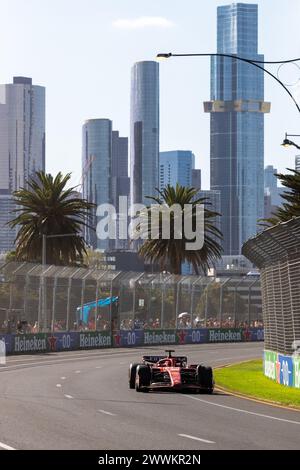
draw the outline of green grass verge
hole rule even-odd
[[[298,389],[283,386],[265,377],[263,373],[263,365],[262,360],[255,360],[230,366],[215,370],[214,374],[216,385],[226,389],[229,391],[240,393],[251,397],[274,402],[278,404],[296,407],[300,409],[300,390]]]

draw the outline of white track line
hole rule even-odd
[[[106,415],[112,416],[116,416],[116,415],[110,412],[104,411],[106,410],[98,410],[98,412],[99,412]]]
[[[60,384],[56,384],[56,385],[57,388],[61,388],[63,386]]]
[[[5,450],[16,450],[16,449],[5,444],[1,442],[0,443],[0,448],[4,449]]]
[[[178,436],[186,438],[193,440],[199,441],[204,443],[211,444],[216,444],[216,442],[208,440],[193,436],[185,434],[178,434]]]
[[[54,358],[49,360],[45,360],[33,363],[28,361],[21,364],[14,365],[11,360],[6,364],[12,364],[6,366],[1,367],[1,370],[12,370],[12,371],[21,369],[25,367],[29,368],[33,366],[49,365],[53,365],[62,363],[66,363],[70,361],[74,361],[74,359],[79,360],[87,360],[92,358],[96,358],[100,359],[109,357],[110,358],[121,355],[128,355],[128,356],[132,355],[132,350],[131,352],[107,354],[103,355],[95,354],[86,355],[81,357],[78,355],[72,357],[61,359]]]
[[[213,406],[221,407],[221,408],[239,412],[256,416],[268,419],[284,422],[292,424],[300,425],[300,421],[295,421],[276,417],[259,413],[254,412],[233,407],[212,402],[198,398],[190,396],[186,396],[186,398],[192,399]]]
[[[74,372],[77,374],[80,374],[81,372],[82,371],[78,370]]]
[[[66,380],[66,377],[61,377],[61,380]]]
[[[70,395],[65,394],[64,397],[68,399],[73,399],[74,397]]]

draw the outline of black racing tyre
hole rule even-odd
[[[137,392],[144,391],[148,391],[148,389],[144,389],[141,387],[147,387],[150,385],[151,381],[151,374],[150,367],[146,365],[138,365],[137,369],[136,370],[136,375],[135,388]]]
[[[197,384],[199,384],[200,385],[202,389],[206,389],[208,393],[212,393],[214,384],[213,379],[213,375],[212,368],[201,365],[198,365],[197,368],[196,374],[196,378]]]
[[[131,363],[129,367],[129,388],[131,389],[135,389],[136,375],[136,373],[137,367],[141,364],[137,363]]]

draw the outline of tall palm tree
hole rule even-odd
[[[300,172],[296,170],[287,168],[291,173],[287,174],[275,174],[284,187],[289,188],[280,195],[284,202],[272,212],[272,217],[266,219],[262,219],[259,221],[261,226],[272,226],[277,224],[281,222],[285,222],[289,220],[294,217],[300,217]]]
[[[75,192],[76,187],[65,188],[71,177],[70,172],[64,176],[60,172],[54,177],[50,174],[39,171],[27,181],[26,185],[13,193],[14,201],[17,207],[14,212],[18,213],[15,218],[9,222],[10,227],[18,229],[16,240],[16,250],[15,255],[17,260],[36,262],[41,262],[42,252],[42,236],[70,234],[66,237],[52,237],[46,240],[46,258],[48,264],[68,264],[81,263],[86,252],[85,244],[82,234],[83,227],[87,225],[90,211],[94,205],[78,197]]]
[[[186,187],[177,184],[175,188],[169,185],[161,191],[157,189],[158,197],[147,197],[151,200],[155,202],[156,206],[148,207],[142,216],[147,222],[138,224],[137,231],[143,234],[143,238],[147,238],[139,251],[140,255],[151,262],[160,264],[161,268],[169,271],[173,274],[181,274],[182,263],[186,262],[191,263],[197,275],[199,270],[205,273],[214,263],[217,259],[221,257],[222,249],[219,242],[222,238],[222,234],[216,225],[216,219],[220,214],[207,208],[210,204],[207,198],[197,198],[198,189]],[[204,243],[201,249],[193,250],[186,250],[186,244],[196,241],[187,239],[185,235],[185,218],[186,205],[190,206],[190,220],[194,231],[196,228],[196,219],[197,205],[203,206],[204,220],[203,229]],[[170,239],[163,239],[162,222],[162,214],[164,207],[168,209],[177,203],[181,208],[180,222],[182,228],[181,239],[177,239],[178,234],[175,228],[177,215],[172,212],[170,214]],[[151,231],[153,227],[153,222],[151,225],[151,212],[154,208],[159,211],[159,224],[156,228],[157,232],[155,239],[151,239]]]

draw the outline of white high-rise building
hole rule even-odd
[[[11,193],[25,185],[26,180],[37,171],[45,169],[45,88],[40,86],[32,85],[32,79],[24,77],[14,77],[12,84],[0,85],[0,201],[0,207],[2,214],[0,222],[0,253],[14,248],[15,231],[7,229],[6,223],[15,215],[7,212],[8,208],[12,211]]]

